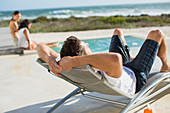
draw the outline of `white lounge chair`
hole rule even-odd
[[[118,88],[112,86],[106,81],[104,77],[102,77],[99,73],[94,71],[94,70],[91,66],[87,65],[83,65],[85,66],[81,66],[73,68],[72,70],[68,72],[64,70],[60,73],[63,75],[59,78],[61,78],[78,87],[77,89],[76,89],[60,101],[50,109],[47,113],[51,113],[52,112],[63,103],[68,99],[73,96],[78,94],[82,94],[83,96],[102,101],[111,103],[119,105],[124,106],[124,107],[120,113],[125,113],[130,110],[136,107],[164,91],[170,87],[170,73],[154,73],[150,74],[150,78],[149,78],[145,87],[138,93],[134,95],[130,95],[126,94],[118,89]],[[127,102],[109,100],[104,98],[94,96],[83,93],[87,91],[88,92],[96,92],[109,95],[123,96],[126,101]],[[40,64],[46,68],[47,68],[50,73],[51,73],[47,64],[41,59],[39,58],[38,57],[37,62]],[[163,83],[164,85],[160,89],[156,90],[155,90],[158,85]],[[52,73],[54,76],[55,74]],[[60,76],[55,75],[58,77]]]
[[[16,54],[23,55],[24,53],[24,48],[20,47],[8,46],[0,46],[0,55],[5,55]]]

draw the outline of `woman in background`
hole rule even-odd
[[[29,30],[31,27],[32,23],[27,19],[25,19],[25,20],[21,22],[18,30],[18,34],[20,38],[19,39],[18,43],[18,47],[20,47],[30,50],[36,50],[38,44],[41,44],[35,41],[31,40]],[[59,42],[54,42],[52,43],[43,43],[45,44],[49,46],[50,47],[54,47],[58,45],[55,45]]]
[[[21,16],[21,12],[18,11],[14,11],[12,17],[12,18],[9,25],[10,34],[11,34],[13,41],[15,46],[18,46],[18,39],[19,41],[18,32],[18,23],[16,23],[20,20]]]

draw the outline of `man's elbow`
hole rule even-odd
[[[112,65],[113,65],[117,64],[122,65],[122,58],[121,54],[117,53],[113,53],[110,58],[111,63],[112,61]]]
[[[114,61],[112,61],[113,63],[111,67],[112,67],[112,75],[114,78],[118,78],[121,77],[122,73],[122,65],[123,67],[122,62],[122,57],[119,53],[115,53],[113,56],[112,60]]]
[[[44,48],[44,44],[40,44],[42,43],[38,44],[37,45],[37,52],[41,52]]]
[[[114,58],[117,63],[122,63],[122,58],[121,54],[117,53],[115,53]]]
[[[39,44],[37,44],[37,50],[38,52],[41,48],[41,45]]]
[[[43,45],[41,44],[37,44],[37,52],[39,56],[40,58],[41,56],[41,54],[43,49]]]

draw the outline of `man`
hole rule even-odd
[[[100,72],[106,79],[110,84],[117,87],[121,90],[125,92],[125,93],[132,94],[136,93],[141,90],[146,83],[146,81],[152,66],[155,59],[156,55],[161,59],[162,63],[161,72],[170,72],[170,65],[168,62],[168,48],[166,43],[164,34],[159,30],[154,30],[149,33],[147,37],[138,54],[135,58],[130,54],[129,49],[126,43],[123,33],[120,29],[115,29],[111,42],[110,46],[109,53],[105,53],[91,54],[91,51],[87,44],[73,36],[70,37],[65,41],[60,53],[61,59],[58,66],[54,58],[58,57],[58,55],[52,50],[46,46],[41,44],[42,45],[38,45],[38,54],[49,66],[51,71],[61,76],[59,73],[64,69],[67,71],[69,71],[74,67],[82,65],[86,65],[88,64],[95,68],[100,70]]]

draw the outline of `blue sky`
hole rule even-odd
[[[34,9],[51,8],[55,8],[68,7],[85,6],[89,6],[104,5],[108,5],[125,4],[130,4],[147,3],[151,3],[166,2],[170,2],[170,0],[0,0],[0,11],[17,10],[30,9]]]

